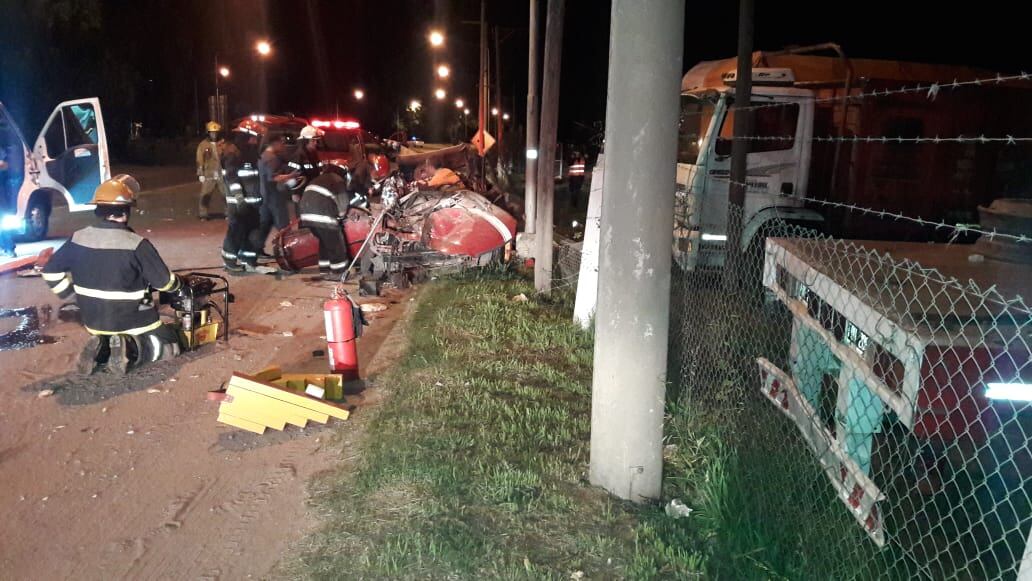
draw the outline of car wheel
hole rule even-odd
[[[49,218],[51,211],[49,204],[38,197],[36,197],[30,201],[25,213],[25,238],[29,241],[38,241],[47,237],[49,225]]]

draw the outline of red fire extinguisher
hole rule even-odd
[[[359,375],[359,366],[357,350],[357,339],[361,334],[362,326],[366,324],[361,310],[345,291],[342,296],[335,290],[330,301],[324,302],[324,314],[327,344],[327,350],[331,372],[343,374],[344,381],[358,379]]]

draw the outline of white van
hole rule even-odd
[[[0,174],[0,228],[22,234],[28,241],[46,238],[51,208],[63,198],[71,212],[92,210],[91,200],[95,189],[101,182],[110,178],[110,164],[104,122],[98,98],[64,101],[54,109],[30,149],[24,135],[0,102],[0,145],[9,169]]]

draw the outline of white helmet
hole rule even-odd
[[[300,132],[299,138],[309,140],[320,138],[325,135],[325,131],[319,128],[317,128],[311,125],[306,125]]]

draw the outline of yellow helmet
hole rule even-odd
[[[217,133],[222,129],[220,124],[214,121],[209,121],[206,125],[206,131],[210,133]]]
[[[140,186],[137,180],[128,174],[120,174],[100,184],[95,191],[94,196],[91,203],[98,205],[135,205]]]

